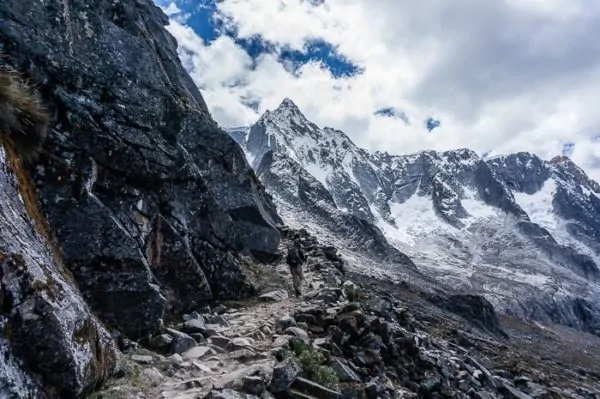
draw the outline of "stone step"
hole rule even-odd
[[[319,399],[342,399],[342,394],[340,393],[325,387],[317,383],[302,377],[297,377],[291,387],[292,390],[308,395]]]
[[[308,394],[303,393],[294,389],[290,389],[288,393],[289,393],[289,396],[294,399],[319,399],[318,397],[312,396]]]

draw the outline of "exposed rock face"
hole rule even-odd
[[[283,220],[292,227],[306,229],[328,243],[360,255],[378,258],[366,267],[366,262],[357,261],[353,264],[372,274],[414,275],[406,265],[415,265],[420,272],[432,278],[432,285],[442,284],[459,294],[476,293],[485,296],[499,311],[546,323],[557,323],[600,334],[600,186],[567,158],[561,156],[547,162],[527,152],[485,160],[472,151],[465,149],[444,152],[426,151],[408,155],[393,155],[378,152],[370,153],[358,147],[341,131],[319,127],[309,121],[290,99],[285,99],[277,109],[266,112],[252,127],[229,129],[230,135],[241,144],[261,179],[274,198]],[[389,262],[392,253],[406,254],[412,261]]]
[[[116,349],[109,334],[92,313],[72,281],[72,277],[62,264],[59,251],[51,241],[47,225],[39,210],[33,185],[12,148],[0,145],[0,276],[0,362],[0,397],[7,398],[20,397],[79,397],[93,389],[113,372],[117,357]]]
[[[0,40],[6,60],[38,82],[49,108],[54,112],[53,127],[34,175],[44,211],[63,251],[65,265],[71,270],[85,297],[105,322],[135,339],[157,329],[165,310],[184,311],[207,299],[239,297],[254,292],[239,254],[243,252],[260,257],[271,257],[281,239],[277,226],[280,221],[269,198],[259,184],[239,147],[213,121],[198,90],[178,61],[175,41],[164,28],[168,18],[149,0],[103,0],[92,2],[9,0],[0,3]]]

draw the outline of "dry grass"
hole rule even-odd
[[[0,67],[0,134],[7,137],[13,142],[19,156],[24,162],[28,162],[36,158],[40,151],[46,137],[48,126],[50,122],[50,116],[44,107],[40,98],[29,83],[24,80],[18,73],[5,67]]]

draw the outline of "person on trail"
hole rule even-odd
[[[288,264],[292,278],[294,290],[297,297],[302,296],[302,284],[304,279],[303,270],[303,265],[306,260],[306,256],[303,251],[298,241],[295,240],[292,245],[288,249],[286,260],[287,265]]]

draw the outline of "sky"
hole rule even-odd
[[[600,111],[597,104],[600,96],[600,2],[585,0],[452,0],[154,0],[169,16],[170,24],[167,28],[178,41],[180,58],[201,91],[215,120],[223,127],[242,126],[254,123],[264,111],[275,109],[285,97],[291,98],[309,119],[318,125],[343,130],[358,145],[369,150],[405,154],[425,149],[446,150],[466,147],[491,157],[518,151],[533,152],[545,159],[558,155],[568,155],[594,178],[600,181]]]

